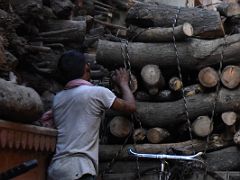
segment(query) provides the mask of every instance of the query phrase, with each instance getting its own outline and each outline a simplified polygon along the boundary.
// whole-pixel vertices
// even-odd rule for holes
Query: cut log
[[[145,85],[148,90],[149,94],[154,95],[156,95],[159,91],[159,89],[163,88],[165,84],[165,81],[163,76],[162,75],[161,71],[157,65],[149,65],[151,64],[144,66],[141,71],[141,76]]]
[[[69,41],[73,42],[77,41],[78,42],[83,42],[86,32],[86,21],[81,21],[63,20],[52,20],[44,23],[44,32],[40,33],[40,40],[41,40],[48,43],[52,43]]]
[[[225,43],[225,38],[210,40],[206,40],[192,39],[186,42],[176,43],[181,64],[182,67],[192,69],[200,69],[207,66],[217,64],[219,63],[221,59],[222,47]],[[176,56],[174,48],[172,43],[128,43],[128,51],[130,59],[131,66],[134,68],[141,68],[146,65],[151,64],[157,65],[162,68],[171,66],[176,67],[177,65]],[[123,62],[122,57],[121,47],[121,43],[102,40],[99,40],[97,50],[96,59],[98,63],[111,68],[115,67],[115,65],[121,66]],[[231,36],[226,37],[226,45],[223,52],[224,56],[223,63],[226,64],[226,63],[230,64],[239,63],[240,51],[240,34],[236,34]]]
[[[129,135],[131,131],[132,128],[132,124],[131,123],[127,118],[119,116],[114,117],[111,121],[109,126],[111,134],[115,136],[115,137],[122,138],[123,138]]]
[[[147,138],[150,143],[158,144],[159,143],[163,141],[168,137],[170,136],[170,134],[166,129],[160,128],[152,128],[148,130],[147,133]]]
[[[148,153],[156,154],[159,153],[166,153],[172,148],[185,154],[190,154],[194,153],[192,148],[194,148],[195,152],[204,151],[206,147],[206,141],[198,140],[194,140],[192,141],[188,141],[175,143],[163,144],[147,144],[127,145],[125,146],[117,158],[118,160],[122,159],[129,159],[129,156],[127,150],[130,148],[136,149],[137,152]],[[112,160],[112,159],[121,148],[121,145],[100,145],[100,152],[99,150],[100,161],[107,161]],[[231,145],[231,143],[220,140],[218,141],[210,139],[209,146],[208,144],[207,151],[215,151]]]
[[[238,117],[236,113],[231,111],[227,112],[222,113],[221,117],[223,121],[226,125],[230,126],[236,123]]]
[[[192,130],[194,133],[196,135],[200,137],[205,137],[212,133],[213,129],[213,123],[212,123],[210,118],[207,116],[199,116],[192,124]]]
[[[234,134],[233,139],[233,140],[236,145],[240,145],[240,130],[239,130]]]
[[[234,16],[235,15],[239,15],[240,13],[240,6],[238,2],[232,3],[223,3],[225,2],[221,3],[221,4],[217,6],[217,10],[219,11],[221,15],[228,17]]]
[[[135,3],[133,7],[130,8],[126,21],[131,24],[136,25],[142,27],[172,27],[174,18],[177,13],[178,15],[177,24],[175,25],[180,25],[186,22],[190,23],[193,27],[194,31],[194,35],[204,38],[210,38],[223,37],[224,32],[220,16],[218,12],[206,10],[207,9],[193,8],[186,8],[184,7],[180,8],[180,12],[178,13],[179,8],[176,6],[172,6],[161,4],[156,5],[140,3]]]
[[[182,89],[183,85],[182,81],[177,77],[174,77],[170,79],[169,82],[169,88],[174,91],[180,91]]]
[[[132,41],[141,42],[164,42],[173,41],[173,33],[175,38],[175,39],[179,41],[184,39],[193,35],[193,29],[192,25],[188,23],[184,23],[183,25],[180,25],[174,28],[174,34],[173,32],[173,28],[164,28],[160,27],[154,28],[150,28],[146,29],[133,26],[131,26],[129,32],[128,30],[128,35]]]
[[[69,19],[72,14],[73,9],[74,5],[70,0],[50,0],[50,6],[53,11],[59,18],[64,19]]]
[[[221,117],[225,125],[226,125],[225,128],[224,132],[222,134],[222,138],[226,141],[232,141],[233,139],[234,134],[236,133],[236,129],[235,124],[237,120],[237,114],[234,112],[229,111],[231,112],[226,112],[222,113]]]
[[[41,114],[43,110],[43,105],[41,100],[39,96],[33,89],[13,84],[2,79],[0,79],[0,105],[1,103],[0,110],[0,117],[7,120],[8,120],[31,123],[32,121],[37,120]]]
[[[133,133],[133,138],[134,142],[139,142],[140,140],[140,142],[144,140],[146,136],[146,130],[142,128],[137,128],[139,129],[135,129]]]
[[[240,81],[240,68],[238,66],[230,65],[228,66],[227,66],[223,69],[221,77],[221,81],[225,87],[230,88],[228,89],[233,89],[237,87],[239,85]]]
[[[199,84],[195,84],[193,85],[187,86],[183,88],[184,94],[185,97],[192,96],[196,95],[197,94],[205,92],[204,91],[203,87]]]
[[[198,79],[202,86],[203,84],[203,86],[208,88],[215,87],[217,85],[220,79],[219,80],[219,76],[216,70],[210,67],[206,67],[202,69],[201,69],[198,75]]]
[[[178,1],[174,0],[143,0],[144,3],[160,4],[171,5],[171,6],[184,7],[194,7],[195,3],[195,0],[176,0]]]
[[[137,111],[140,117],[142,123],[150,127],[162,127],[183,122],[186,121],[185,113],[182,113],[185,111],[184,107],[184,103],[182,99],[174,102],[155,103],[143,102],[137,102]],[[215,101],[215,93],[202,93],[194,96],[190,96],[186,98],[189,115],[190,119],[194,119],[202,115],[207,115],[211,114],[213,106],[213,102]],[[218,100],[216,104],[216,113],[235,110],[239,110],[240,90],[238,89],[230,91],[226,89],[222,88],[219,93]]]

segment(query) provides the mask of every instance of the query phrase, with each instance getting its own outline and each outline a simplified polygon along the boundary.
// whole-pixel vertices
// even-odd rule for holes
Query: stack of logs
[[[101,131],[100,161],[104,162],[112,159],[121,147],[122,143],[127,140],[128,144],[138,143],[134,147],[139,151],[145,153],[166,153],[172,148],[184,154],[200,151],[214,151],[208,154],[208,163],[213,166],[213,170],[235,170],[240,163],[239,152],[235,147],[219,150],[234,144],[240,144],[239,118],[240,102],[239,86],[240,80],[239,52],[240,44],[240,22],[239,17],[240,11],[239,2],[232,0],[215,1],[209,4],[207,0],[183,0],[179,1],[155,0],[143,0],[139,1],[131,0],[91,0],[87,1],[79,0],[13,0],[9,1],[0,1],[0,103],[0,118],[7,120],[31,123],[39,118],[43,112],[51,107],[52,97],[62,89],[61,76],[57,70],[57,62],[62,53],[70,49],[76,49],[85,53],[87,60],[91,63],[92,81],[95,85],[100,85],[110,88],[120,95],[117,87],[112,84],[110,79],[113,69],[126,65],[131,71],[131,88],[137,100],[137,113],[127,116],[110,111],[106,113]],[[222,164],[214,161],[218,155],[226,151],[231,152],[228,163]],[[125,148],[116,159],[120,160],[129,159]],[[209,139],[207,147],[205,139]]]

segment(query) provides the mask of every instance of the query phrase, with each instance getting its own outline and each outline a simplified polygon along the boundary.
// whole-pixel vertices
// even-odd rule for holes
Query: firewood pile
[[[239,118],[240,102],[240,92],[239,88],[240,78],[240,7],[237,0],[210,1],[206,0],[184,0],[178,1],[156,0],[90,0],[86,1],[80,0],[13,0],[9,1],[0,1],[0,100],[1,104],[0,113],[0,118],[7,120],[31,123],[39,118],[43,112],[50,108],[53,96],[62,89],[61,76],[57,70],[57,62],[62,53],[73,48],[84,52],[91,65],[92,80],[94,84],[109,88],[121,96],[118,89],[111,81],[111,75],[114,69],[121,67],[127,67],[131,73],[131,80],[130,85],[137,101],[137,111],[134,115],[128,116],[112,111],[107,112],[102,124],[101,131],[100,161],[104,163],[113,159],[122,161],[128,159],[126,150],[130,145],[122,146],[122,144],[133,144],[139,152],[150,153],[168,153],[171,148],[183,154],[191,154],[193,149],[197,151],[209,151],[207,161],[213,166],[213,170],[234,170],[240,165],[239,152],[235,146],[240,144]],[[217,162],[218,156],[226,152],[231,155],[225,164]],[[120,148],[124,150],[115,157]],[[223,149],[234,144],[234,147]]]

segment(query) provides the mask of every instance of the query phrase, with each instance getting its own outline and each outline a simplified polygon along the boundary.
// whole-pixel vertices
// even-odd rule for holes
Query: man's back
[[[90,163],[88,167],[92,169],[92,163],[97,171],[98,158],[99,128],[102,114],[106,108],[110,108],[116,97],[111,91],[103,87],[92,86],[86,85],[81,85],[81,86],[66,90],[62,91],[55,96],[53,106],[53,110],[55,122],[58,132],[58,137],[56,151],[52,161],[67,157],[74,157],[84,159]],[[85,167],[80,168],[88,168],[85,164]]]

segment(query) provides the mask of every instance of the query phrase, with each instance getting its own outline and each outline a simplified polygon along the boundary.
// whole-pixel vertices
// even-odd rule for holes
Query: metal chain
[[[184,103],[185,113],[188,125],[189,134],[191,142],[192,141],[193,141],[192,131],[191,127],[191,123],[190,121],[188,109],[187,102],[184,90],[182,74],[182,70],[181,68],[179,55],[176,43],[176,39],[174,33],[175,27],[177,24],[178,17],[180,13],[181,8],[179,7],[177,12],[174,17],[174,20],[172,26],[172,35],[174,48],[176,55],[177,65],[179,77],[182,83],[182,87],[181,89]],[[191,147],[192,145],[192,152],[195,153],[194,147],[192,142]]]

